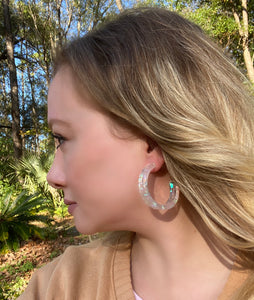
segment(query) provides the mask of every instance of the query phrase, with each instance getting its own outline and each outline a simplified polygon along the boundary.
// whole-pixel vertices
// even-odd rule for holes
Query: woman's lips
[[[76,202],[66,199],[64,199],[64,203],[67,205],[77,204],[76,203]]]
[[[67,206],[68,204],[68,210],[69,214],[73,215],[73,212],[77,205],[77,203],[73,201],[66,199],[64,199],[64,202]]]

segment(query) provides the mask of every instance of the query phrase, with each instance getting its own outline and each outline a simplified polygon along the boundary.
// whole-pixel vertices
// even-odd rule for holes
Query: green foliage
[[[63,218],[69,215],[68,211],[68,207],[65,205],[63,201],[62,200],[59,204],[58,202],[58,205],[54,211],[54,214],[59,217],[62,218]]]
[[[14,275],[18,273],[25,273],[34,269],[35,268],[34,264],[31,261],[27,260],[26,261],[26,256],[23,257],[18,261],[18,262],[14,264],[10,264],[6,266],[0,268],[0,271],[4,271],[9,273],[9,275]]]
[[[21,159],[18,163],[10,165],[13,168],[12,177],[18,177],[24,189],[28,190],[30,194],[37,193],[41,194],[45,199],[45,204],[47,204],[47,208],[51,215],[57,215],[63,217],[68,214],[67,209],[62,200],[61,191],[57,191],[48,184],[46,177],[52,163],[53,155],[47,155],[43,152],[41,155],[29,154],[25,157]]]
[[[6,300],[10,300],[15,299],[23,292],[28,282],[28,277],[27,279],[23,278],[25,277],[27,272],[29,272],[35,268],[35,266],[31,261],[27,260],[26,256],[23,256],[22,258],[17,261],[14,261],[13,263],[5,265],[1,267],[0,268],[0,299]],[[7,273],[10,276],[15,278],[11,280],[5,280],[6,278],[5,277]],[[14,275],[19,274],[19,277]]]
[[[53,258],[58,257],[61,253],[61,251],[59,250],[55,250],[50,254],[50,258],[52,261]]]
[[[11,185],[7,179],[0,179],[0,195],[6,195],[9,192],[11,192],[13,195],[16,191],[16,187],[17,189],[16,185]],[[1,196],[0,197],[1,200]]]
[[[193,9],[183,9],[181,13],[202,27],[206,33],[210,36],[228,52],[232,55],[233,59],[242,70],[246,68],[243,56],[243,48],[241,44],[241,37],[239,33],[239,29],[235,19],[234,14],[238,16],[242,26],[242,6],[241,1],[219,0],[199,0],[191,2],[196,4]],[[254,51],[254,25],[253,21],[254,15],[254,2],[249,0],[247,10],[249,22],[248,29],[249,36],[248,39],[249,48],[252,56],[254,54],[253,49]]]
[[[8,134],[4,134],[2,129],[1,131],[0,129],[0,179],[2,178],[6,178],[7,175],[11,170],[9,166],[9,165],[13,160],[13,147],[11,138]]]
[[[47,172],[48,172],[52,162],[54,156],[48,156],[43,153],[40,155],[32,154],[28,154],[20,160],[16,162],[11,164],[13,171],[10,175],[11,178],[17,177],[22,184],[23,188],[27,189],[31,193],[38,192],[46,196],[48,189],[48,185],[46,179]]]
[[[28,280],[18,276],[13,281],[9,283],[9,282],[2,281],[0,284],[0,299],[5,300],[12,300],[17,299],[18,296],[20,296],[28,282]]]
[[[206,4],[198,8],[190,13],[188,17],[191,17],[195,23],[199,24],[209,35],[219,39],[220,42],[224,44],[236,33],[238,29],[233,17],[229,15],[221,13],[218,7],[210,6]]]
[[[0,198],[0,252],[5,253],[11,250],[17,250],[20,245],[20,241],[27,240],[32,237],[36,237],[43,238],[45,230],[37,225],[38,222],[48,224],[49,222],[49,217],[45,215],[39,214],[39,211],[43,209],[44,203],[45,202],[43,198],[35,194],[31,195],[27,195],[25,190],[15,198],[12,198],[12,193],[8,192]]]

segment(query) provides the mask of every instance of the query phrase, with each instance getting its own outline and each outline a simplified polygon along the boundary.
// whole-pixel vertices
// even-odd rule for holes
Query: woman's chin
[[[77,230],[80,234],[91,235],[98,233],[99,231],[97,227],[93,226],[90,224],[84,224],[84,222],[81,223],[80,221],[75,219],[75,216],[74,219],[75,226]]]

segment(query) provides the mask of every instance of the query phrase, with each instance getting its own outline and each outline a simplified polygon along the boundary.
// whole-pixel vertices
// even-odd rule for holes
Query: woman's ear
[[[147,148],[147,164],[152,163],[156,164],[155,165],[155,167],[152,171],[152,172],[156,172],[160,170],[163,166],[165,162],[164,159],[162,152],[160,148],[157,143],[152,140],[152,139],[148,137],[146,138]]]

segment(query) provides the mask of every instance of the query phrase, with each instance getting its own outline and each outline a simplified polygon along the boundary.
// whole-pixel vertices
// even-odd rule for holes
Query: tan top
[[[26,290],[17,300],[84,300],[135,300],[132,288],[130,269],[131,241],[131,235],[119,236],[114,244],[104,241],[96,241],[86,245],[68,247],[64,253],[53,261],[35,272],[30,281]],[[228,281],[219,299],[220,300],[229,300],[232,293],[242,284],[246,277],[243,273],[232,271]]]

